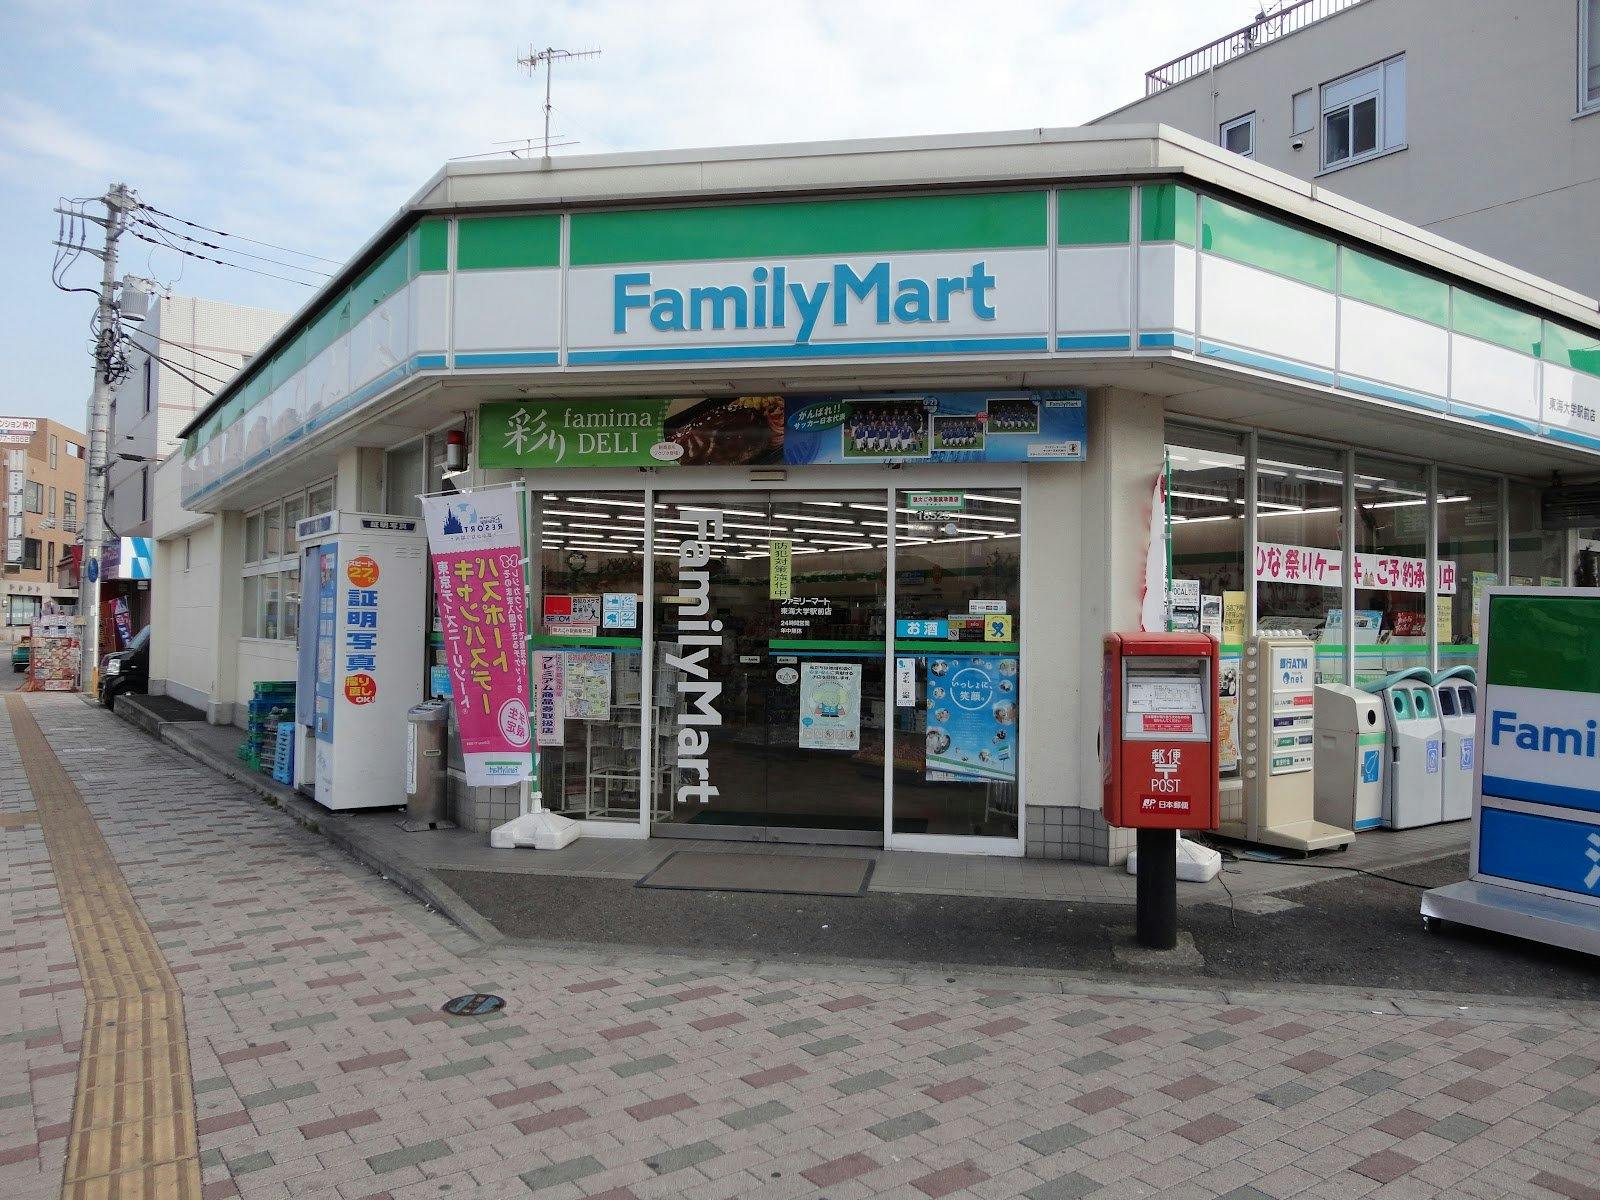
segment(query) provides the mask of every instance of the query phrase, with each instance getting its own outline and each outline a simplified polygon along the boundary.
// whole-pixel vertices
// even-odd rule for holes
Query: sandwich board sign
[[[1480,698],[1477,711],[1475,781],[1469,880],[1424,893],[1421,913],[1430,928],[1439,920],[1455,921],[1600,955],[1600,653],[1600,589],[1491,587],[1480,597]]]

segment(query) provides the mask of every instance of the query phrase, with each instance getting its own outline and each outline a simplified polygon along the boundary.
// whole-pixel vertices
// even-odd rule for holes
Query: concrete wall
[[[1094,125],[1160,121],[1216,143],[1220,124],[1255,111],[1256,160],[1525,269],[1595,296],[1600,289],[1600,112],[1574,119],[1577,106],[1577,11],[1574,0],[1513,4],[1500,0],[1370,0],[1186,82],[1099,118]],[[1321,172],[1320,86],[1401,52],[1406,56],[1406,148],[1359,164]],[[1317,121],[1299,151],[1291,148],[1291,97],[1307,87],[1314,90]]]
[[[1023,671],[1028,856],[1117,863],[1125,859],[1133,840],[1130,832],[1108,829],[1100,815],[1102,798],[1099,753],[1101,709],[1101,646],[1105,633],[1138,629],[1153,485],[1162,465],[1164,408],[1160,399],[1117,389],[1101,389],[1090,394],[1088,461],[1080,466],[1029,469],[1024,610],[1032,630]]]

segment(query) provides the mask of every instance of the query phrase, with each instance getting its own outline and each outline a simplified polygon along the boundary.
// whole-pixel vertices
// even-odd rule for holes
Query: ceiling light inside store
[[[1022,502],[1018,499],[974,493],[969,492],[965,495],[967,499],[1007,505],[1019,506]]]

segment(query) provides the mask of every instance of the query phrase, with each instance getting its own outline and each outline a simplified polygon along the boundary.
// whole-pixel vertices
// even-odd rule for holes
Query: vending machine
[[[295,782],[325,807],[336,810],[399,806],[406,802],[407,711],[423,698],[427,542],[420,519],[376,514],[330,512],[302,519],[295,528],[301,554],[302,616],[300,624],[296,723],[300,729]]]

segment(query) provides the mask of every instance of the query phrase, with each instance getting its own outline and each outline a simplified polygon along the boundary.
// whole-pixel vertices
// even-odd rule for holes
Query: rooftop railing
[[[1296,0],[1270,12],[1262,11],[1252,23],[1146,72],[1146,95],[1150,96],[1195,77],[1365,1],[1361,0]]]

